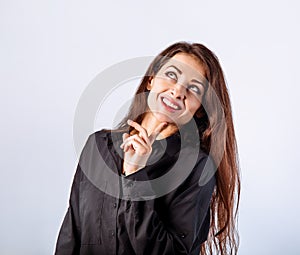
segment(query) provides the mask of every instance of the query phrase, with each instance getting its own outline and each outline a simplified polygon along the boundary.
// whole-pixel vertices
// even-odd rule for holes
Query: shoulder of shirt
[[[214,185],[215,181],[215,174],[217,170],[216,165],[214,161],[212,156],[206,153],[206,152],[199,148],[198,158],[197,159],[194,167],[187,179],[191,182],[195,182],[198,181],[199,185],[199,186],[203,186],[205,184],[210,183],[210,185]]]
[[[107,138],[108,134],[109,136],[111,132],[116,132],[116,131],[109,129],[100,129],[102,130],[98,130],[90,134],[89,137],[94,136],[97,138]]]
[[[118,136],[114,136],[114,139],[120,140],[122,136],[122,131],[118,130],[108,129],[101,129],[90,134],[87,139],[86,144],[90,144],[94,142],[91,141],[95,141],[99,147],[103,149],[102,144],[104,143],[110,145],[112,142],[112,138],[113,134],[111,133],[114,133]]]
[[[110,130],[108,129],[103,129],[99,130],[89,134],[85,142],[84,149],[88,148],[94,144],[95,141],[99,146],[102,142],[105,142],[107,137],[110,132]]]

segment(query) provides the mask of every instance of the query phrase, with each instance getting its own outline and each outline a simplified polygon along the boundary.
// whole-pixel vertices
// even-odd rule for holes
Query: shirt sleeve
[[[69,206],[64,218],[62,225],[60,229],[56,245],[55,255],[72,255],[79,254],[80,240],[80,235],[79,212],[79,190],[80,174],[81,170],[78,164],[74,178],[72,186],[71,191],[69,202]]]
[[[215,179],[214,174],[205,185],[199,185],[199,180],[206,164],[211,166],[211,172],[215,168],[209,156],[205,156],[199,161],[187,179],[176,189],[166,196],[171,197],[170,201],[166,210],[164,219],[160,218],[155,208],[155,199],[148,199],[140,201],[131,201],[129,196],[136,196],[135,182],[126,180],[124,183],[124,192],[127,197],[127,205],[124,213],[125,217],[125,222],[129,237],[136,254],[141,255],[155,255],[159,254],[163,255],[170,254],[199,254],[199,250],[201,243],[206,239],[209,226],[205,220],[209,215],[209,207],[211,198],[215,185]],[[146,172],[142,169],[136,173],[141,176],[146,179]],[[146,186],[145,189],[151,189],[149,182],[145,182]],[[130,178],[135,178],[132,174]],[[203,228],[204,224],[207,229]]]
[[[84,156],[84,152],[89,146],[92,140],[93,135],[90,135],[86,141],[81,153],[74,177],[72,185],[71,190],[69,201],[69,205],[59,232],[58,238],[56,244],[55,255],[74,255],[79,254],[81,242],[81,233],[79,208],[80,186],[81,181],[83,177],[82,172],[81,165],[82,165],[81,161]]]

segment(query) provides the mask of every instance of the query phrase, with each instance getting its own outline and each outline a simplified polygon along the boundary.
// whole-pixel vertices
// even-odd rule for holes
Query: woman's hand
[[[126,175],[131,174],[146,166],[146,163],[151,154],[152,150],[152,145],[158,135],[161,131],[167,124],[165,121],[158,125],[158,126],[150,136],[149,136],[147,132],[141,125],[134,121],[128,120],[127,123],[136,129],[140,133],[129,136],[131,135],[124,133],[123,136],[123,142],[120,146],[124,152],[124,160],[123,171]]]

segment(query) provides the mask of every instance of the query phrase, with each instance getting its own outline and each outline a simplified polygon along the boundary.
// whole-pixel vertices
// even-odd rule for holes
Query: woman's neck
[[[155,129],[161,122],[155,118],[151,112],[148,112],[144,117],[142,121],[141,126],[146,129],[149,136],[152,134]],[[176,125],[171,123],[168,123],[168,124],[160,133],[157,137],[157,140],[160,140],[165,138],[175,133],[178,129]]]

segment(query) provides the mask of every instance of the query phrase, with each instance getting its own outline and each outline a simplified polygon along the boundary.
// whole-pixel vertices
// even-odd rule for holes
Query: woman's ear
[[[154,78],[150,77],[147,84],[147,89],[150,90],[151,90],[152,86],[152,83],[153,79]]]

